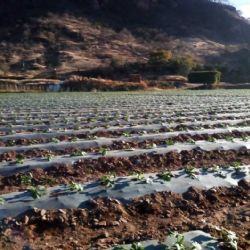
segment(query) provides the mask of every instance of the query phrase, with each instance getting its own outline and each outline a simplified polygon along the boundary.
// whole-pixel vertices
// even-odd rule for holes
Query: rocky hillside
[[[232,80],[246,81],[250,80],[246,64],[250,64],[248,60],[250,44],[250,23],[240,16],[234,7],[213,1],[207,0],[81,0],[9,0],[0,2],[0,75],[7,77],[13,76],[46,77],[55,76],[59,77],[76,71],[80,72],[101,67],[106,67],[115,62],[119,64],[134,62],[146,62],[150,53],[157,49],[163,49],[172,50],[175,55],[190,55],[195,58],[201,63],[210,64],[217,64],[226,69],[226,79],[235,78]],[[237,79],[240,74],[242,79]],[[244,65],[240,64],[244,61]]]

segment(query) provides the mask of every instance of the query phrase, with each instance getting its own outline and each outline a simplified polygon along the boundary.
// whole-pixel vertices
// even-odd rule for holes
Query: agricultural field
[[[130,92],[106,93],[57,93],[35,94],[0,94],[0,249],[32,249],[36,250],[73,249],[77,250],[90,249],[142,250],[147,249],[190,250],[250,249],[250,90],[214,91]]]

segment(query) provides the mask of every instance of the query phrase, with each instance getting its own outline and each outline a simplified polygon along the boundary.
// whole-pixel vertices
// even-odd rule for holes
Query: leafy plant
[[[32,173],[27,174],[29,175],[24,175],[20,177],[20,183],[23,185],[31,185],[32,183],[33,177]]]
[[[248,141],[248,137],[246,136],[241,136],[241,140],[245,142],[247,142]]]
[[[3,205],[5,203],[5,199],[2,197],[0,197],[0,205]]]
[[[24,162],[24,157],[20,155],[19,154],[16,158],[16,163],[19,164],[23,164]]]
[[[162,171],[159,175],[158,173],[159,178],[164,180],[165,181],[170,181],[173,176],[174,178],[174,174],[171,172],[167,170],[163,172]]]
[[[185,168],[185,172],[189,177],[194,178],[195,178],[198,173],[197,169],[191,166],[188,166]]]
[[[129,137],[130,135],[130,133],[128,132],[124,132],[121,134],[125,137]]]
[[[144,250],[145,249],[142,245],[141,243],[133,243],[130,249],[131,250]]]
[[[71,138],[72,143],[73,142],[74,142],[78,141],[78,137],[74,136]]]
[[[233,250],[237,250],[237,244],[238,238],[235,232],[224,229],[226,228],[221,228],[216,226],[212,227],[219,233],[219,240],[221,241],[220,245],[225,248],[228,249]]]
[[[71,154],[72,157],[82,156],[86,156],[87,153],[83,151],[79,150],[76,151],[72,153]]]
[[[157,148],[157,145],[154,143],[150,143],[152,144],[147,144],[146,147],[148,149],[152,149]]]
[[[144,180],[145,178],[143,172],[139,171],[134,171],[136,172],[132,172],[132,175],[135,177],[133,179],[137,181],[140,180]]]
[[[83,191],[83,186],[81,184],[71,181],[73,182],[70,182],[68,186],[71,191],[79,192]]]
[[[185,243],[185,238],[183,234],[179,234],[178,232],[174,232],[170,234],[170,238],[171,236],[173,237],[177,240],[176,241],[172,246],[166,246],[166,250],[202,250],[202,249],[201,245],[197,242],[191,242],[190,246],[187,246]]]
[[[104,175],[106,176],[102,176],[100,179],[101,186],[102,185],[103,185],[109,188],[113,188],[115,184],[115,176],[113,175]]]
[[[241,171],[242,167],[241,169],[241,162],[239,161],[234,161],[232,164],[232,166],[237,173]]]
[[[55,143],[59,143],[60,141],[60,140],[56,138],[52,138],[51,141],[51,142]]]
[[[191,144],[195,144],[195,140],[194,140],[190,138],[186,141]]]
[[[41,186],[37,186],[39,187],[32,187],[29,189],[29,193],[30,192],[33,199],[37,199],[39,198],[46,193],[45,187]]]
[[[99,149],[99,153],[103,155],[103,156],[107,155],[108,149],[104,147],[102,147]]]
[[[216,140],[214,137],[210,136],[209,136],[207,140],[209,142],[215,142]]]
[[[171,139],[167,139],[165,142],[165,143],[167,146],[171,146],[174,145],[174,141]]]
[[[48,154],[46,157],[47,161],[51,161],[54,157],[52,154]]]

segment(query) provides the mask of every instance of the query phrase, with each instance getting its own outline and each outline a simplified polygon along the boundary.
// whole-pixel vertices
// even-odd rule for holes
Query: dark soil
[[[150,173],[159,172],[167,169],[172,171],[181,169],[186,166],[193,166],[198,168],[203,167],[210,167],[214,164],[222,166],[225,165],[229,165],[236,161],[240,161],[242,165],[246,164],[250,164],[250,150],[243,149],[241,150],[235,150],[219,151],[221,150],[209,151],[196,150],[177,152],[172,152],[162,155],[154,154],[154,153],[135,156],[127,158],[102,157],[98,159],[81,159],[73,165],[55,165],[44,170],[39,168],[23,174],[18,174],[8,177],[0,177],[0,194],[1,194],[18,190],[23,190],[27,188],[27,186],[22,186],[20,182],[21,176],[32,174],[32,181],[33,185],[47,185],[49,186],[57,184],[67,184],[71,181],[80,182],[84,182],[97,179],[98,178],[109,173],[113,173],[119,176],[126,176],[131,174],[131,171],[141,171],[145,173]]]
[[[210,233],[215,237],[219,237],[218,233],[213,229],[213,226],[219,226],[235,232],[239,238],[239,250],[245,250],[250,249],[250,188],[249,183],[241,181],[238,187],[224,188],[219,188],[207,190],[199,190],[192,187],[182,195],[170,192],[166,192],[156,193],[131,200],[127,205],[120,201],[109,198],[90,200],[88,209],[70,209],[48,210],[34,209],[17,218],[6,218],[0,224],[0,248],[4,250],[17,249],[24,249],[23,246],[29,246],[33,249],[43,249],[50,250],[63,249],[67,250],[76,249],[103,249],[118,244],[129,243],[151,239],[157,239],[162,240],[167,236],[170,231],[176,231],[183,232],[191,230],[202,230]]]

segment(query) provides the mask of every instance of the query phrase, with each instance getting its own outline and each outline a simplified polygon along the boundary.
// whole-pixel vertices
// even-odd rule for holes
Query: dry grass
[[[138,90],[144,90],[148,87],[146,83],[144,82],[137,83],[131,82],[126,82],[116,81],[104,79],[92,78],[77,76],[73,76],[64,82],[64,86],[69,89],[73,91],[92,91],[96,90],[101,91],[117,91]]]

